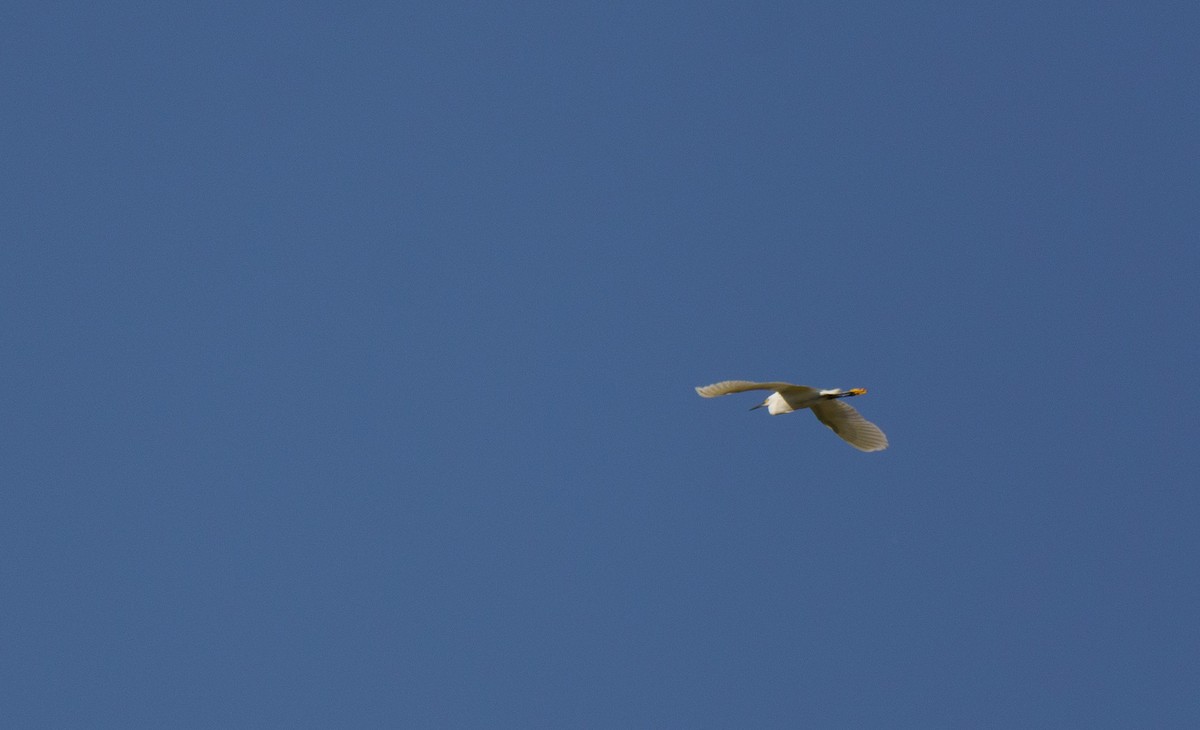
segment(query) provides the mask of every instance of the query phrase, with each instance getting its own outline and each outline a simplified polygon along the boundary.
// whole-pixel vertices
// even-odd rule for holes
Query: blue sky
[[[0,248],[3,403],[0,509],[0,705],[10,727],[913,727],[1195,727],[1200,720],[1197,331],[1200,14],[1190,3],[851,3],[218,3],[194,5],[12,3],[0,15],[3,98]],[[889,434],[889,451],[860,454],[806,414],[747,413],[757,394],[703,401],[692,388],[730,378],[870,389],[855,405]]]

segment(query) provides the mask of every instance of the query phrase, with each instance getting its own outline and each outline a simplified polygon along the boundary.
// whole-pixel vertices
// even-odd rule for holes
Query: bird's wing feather
[[[818,392],[814,389],[783,382],[758,382],[735,380],[731,380],[694,388],[701,397],[709,398],[753,390],[768,390],[777,391],[795,389],[800,389]]]
[[[810,408],[818,419],[851,445],[863,451],[879,451],[887,448],[888,440],[880,429],[862,416],[856,409],[839,400],[823,400]]]

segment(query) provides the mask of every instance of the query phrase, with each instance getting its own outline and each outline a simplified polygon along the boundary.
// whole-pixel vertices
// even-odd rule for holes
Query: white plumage
[[[861,415],[857,410],[838,399],[866,394],[866,389],[856,388],[845,391],[838,389],[820,390],[806,386],[780,382],[759,382],[732,380],[696,388],[696,392],[702,397],[709,398],[753,390],[767,390],[774,391],[765,401],[750,410],[766,406],[770,415],[777,415],[807,408],[812,410],[817,418],[855,448],[868,452],[886,449],[889,441],[880,429]]]

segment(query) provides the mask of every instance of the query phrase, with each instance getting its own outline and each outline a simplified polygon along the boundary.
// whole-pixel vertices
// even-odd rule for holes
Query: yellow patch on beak
[[[855,395],[859,395],[866,394],[867,390],[864,388],[852,388],[848,392]]]

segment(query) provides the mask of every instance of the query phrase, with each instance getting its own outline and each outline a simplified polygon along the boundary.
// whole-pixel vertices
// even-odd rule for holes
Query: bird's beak
[[[767,404],[764,402],[752,407],[752,408],[748,410],[754,410],[765,406]]]
[[[866,394],[867,390],[864,388],[853,388],[848,391],[848,394],[855,395],[855,396],[860,395]]]

